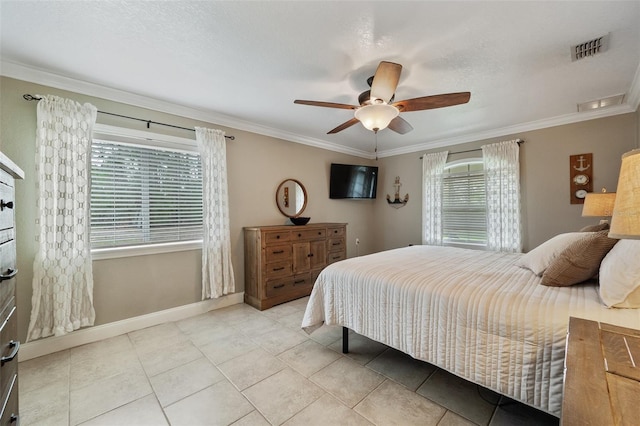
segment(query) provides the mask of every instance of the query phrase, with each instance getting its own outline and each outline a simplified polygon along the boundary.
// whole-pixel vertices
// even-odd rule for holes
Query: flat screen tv
[[[330,199],[376,199],[378,167],[374,166],[340,164],[332,163],[330,171]]]

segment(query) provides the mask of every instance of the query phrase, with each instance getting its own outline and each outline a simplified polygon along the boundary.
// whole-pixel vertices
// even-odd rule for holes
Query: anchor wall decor
[[[593,156],[592,152],[587,154],[570,155],[570,196],[571,204],[583,204],[587,193],[593,192]]]
[[[400,200],[400,189],[401,185],[399,176],[397,176],[393,185],[395,188],[395,198],[392,202],[390,195],[389,197],[388,193],[386,198],[389,205],[397,209],[401,207],[405,206],[409,199],[409,193],[406,194],[403,200]]]

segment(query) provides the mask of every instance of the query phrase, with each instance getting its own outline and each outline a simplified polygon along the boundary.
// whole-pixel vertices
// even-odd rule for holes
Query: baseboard
[[[46,338],[26,343],[21,345],[19,355],[19,361],[24,361],[63,350],[105,339],[148,327],[168,322],[179,320],[236,304],[243,303],[244,292],[240,292],[191,304],[151,313],[110,323],[78,330],[63,336]]]

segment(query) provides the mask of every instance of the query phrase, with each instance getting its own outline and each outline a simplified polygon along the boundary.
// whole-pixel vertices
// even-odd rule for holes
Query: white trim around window
[[[197,147],[195,139],[185,138],[138,130],[100,124],[94,126],[93,138],[110,140],[145,147],[163,148],[171,150],[180,150],[190,152],[197,152]],[[92,249],[92,260],[100,260],[175,252],[197,250],[202,250],[202,239],[197,240],[183,241],[120,247],[100,248]]]

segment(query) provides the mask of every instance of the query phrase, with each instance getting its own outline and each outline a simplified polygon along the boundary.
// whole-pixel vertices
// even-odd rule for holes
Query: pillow
[[[557,255],[565,249],[570,244],[586,237],[591,234],[587,233],[575,232],[560,234],[548,240],[521,257],[515,264],[519,266],[530,270],[538,276],[542,276],[544,271]]]
[[[602,260],[619,240],[607,237],[608,230],[597,232],[592,232],[588,233],[587,237],[573,242],[569,245],[554,259],[543,273],[542,280],[543,285],[560,287],[573,285],[584,281],[595,276],[598,272]]]
[[[546,241],[523,256],[516,262],[516,266],[528,269],[536,275],[541,276],[544,271],[559,254],[572,243],[580,240],[590,235],[588,232],[569,232],[565,234],[560,234]]]
[[[609,229],[609,224],[610,223],[606,222],[601,224],[595,225],[591,225],[583,227],[579,232],[596,232]]]
[[[600,267],[600,285],[599,290],[601,299],[607,307],[630,308],[640,308],[640,240],[628,240],[620,240],[606,256],[603,260]]]

